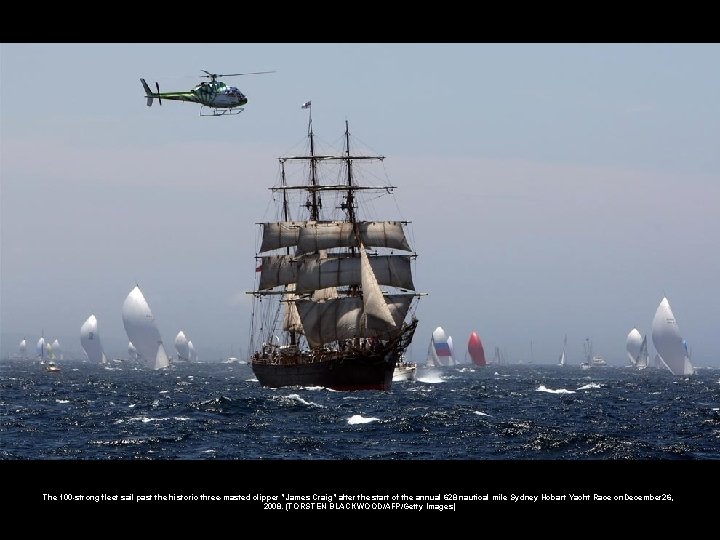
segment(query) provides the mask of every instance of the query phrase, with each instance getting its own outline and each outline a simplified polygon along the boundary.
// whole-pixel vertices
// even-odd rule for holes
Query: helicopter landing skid
[[[236,115],[240,114],[245,108],[235,108],[221,109],[206,107],[202,106],[200,110],[200,116],[215,116]]]

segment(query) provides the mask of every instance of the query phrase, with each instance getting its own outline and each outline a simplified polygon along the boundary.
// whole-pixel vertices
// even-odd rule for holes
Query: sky
[[[457,356],[464,356],[469,333],[477,330],[489,358],[497,346],[513,361],[556,363],[567,335],[567,364],[582,363],[585,339],[612,365],[626,365],[625,338],[634,327],[649,337],[657,304],[667,297],[696,366],[720,366],[720,45],[695,43],[650,44],[488,43],[151,43],[0,43],[0,359],[17,353],[22,337],[32,352],[39,336],[58,340],[66,356],[82,357],[79,329],[91,313],[98,318],[98,333],[109,356],[127,357],[127,339],[120,314],[124,299],[137,283],[148,301],[167,349],[174,355],[173,337],[182,329],[203,361],[247,354],[258,226],[272,197],[268,189],[277,181],[278,157],[291,153],[306,137],[308,112],[300,104],[311,99],[314,131],[319,140],[338,141],[348,120],[352,134],[382,156],[403,218],[411,222],[416,288],[423,292],[416,314],[420,322],[407,356],[423,362],[432,332],[439,325],[453,338]],[[202,70],[218,73],[276,72],[221,79],[244,92],[249,101],[241,115],[217,118],[199,116],[200,105],[167,101],[147,108],[140,77],[164,91],[188,90],[201,81]]]

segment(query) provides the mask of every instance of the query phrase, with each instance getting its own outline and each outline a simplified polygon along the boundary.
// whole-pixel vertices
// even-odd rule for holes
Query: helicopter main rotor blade
[[[252,72],[245,73],[225,74],[214,74],[209,72],[205,70],[200,70],[207,74],[203,76],[208,78],[215,79],[219,77],[238,76],[248,75],[261,74],[274,73],[275,70],[270,71]]]
[[[273,73],[276,71],[274,70],[270,71],[252,72],[245,73],[227,74],[218,75],[219,77],[234,76],[252,75],[257,74],[262,74]]]

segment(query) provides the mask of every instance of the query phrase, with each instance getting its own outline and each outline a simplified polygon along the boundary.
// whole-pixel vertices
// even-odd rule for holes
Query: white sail
[[[138,358],[138,352],[132,342],[128,342],[128,353],[130,360],[137,360]]]
[[[178,354],[178,359],[182,361],[190,361],[190,354],[189,343],[183,331],[181,329],[176,336],[174,342],[175,348]]]
[[[367,328],[373,327],[373,321],[370,319],[377,319],[381,326],[386,326],[393,330],[398,327],[385,300],[364,247],[361,242],[359,249],[361,260],[360,277],[360,281],[363,291],[363,316],[362,325]]]
[[[649,361],[649,356],[647,346],[647,335],[644,335],[642,341],[640,351],[637,357],[637,360],[634,366],[638,369],[644,369],[648,367]]]
[[[138,352],[139,357],[143,359],[150,368],[161,369],[169,366],[169,360],[165,351],[160,335],[150,308],[138,286],[136,286],[125,299],[122,310],[123,323],[128,337]]]
[[[107,359],[102,346],[98,332],[98,324],[95,316],[92,313],[85,322],[81,325],[80,334],[81,344],[90,362],[97,363],[107,363]]]
[[[55,339],[52,344],[53,354],[54,352],[54,357],[58,359],[63,359],[63,356],[61,347],[58,339]]]
[[[695,372],[688,356],[676,321],[669,304],[667,298],[663,298],[656,311],[652,326],[652,340],[654,346],[667,368],[675,375],[691,375]]]
[[[294,294],[295,284],[291,283],[287,288],[288,293],[286,294],[285,301],[285,307],[283,325],[283,330],[289,332],[303,334],[303,328],[301,319],[297,308],[296,301],[299,297]]]
[[[315,254],[299,257],[288,255],[261,256],[260,291],[294,283],[298,294],[332,287],[361,285],[361,262],[359,257],[348,254],[332,256]],[[414,291],[411,269],[411,257],[406,255],[381,255],[367,258],[378,283]]]
[[[297,245],[300,228],[304,226],[307,222],[303,221],[286,221],[280,222],[263,223],[263,237],[261,246],[259,252],[264,252],[271,251],[276,249],[292,247]]]
[[[567,335],[564,336],[563,348],[561,354],[559,358],[558,365],[563,366],[565,365],[566,361],[566,351],[567,339]]]
[[[38,357],[41,361],[42,362],[47,357],[47,353],[46,344],[44,337],[41,337],[38,341],[36,345],[36,352]]]
[[[636,366],[637,364],[638,357],[640,353],[642,342],[643,341],[642,336],[639,331],[634,327],[627,336],[626,341],[626,349],[629,360],[632,366]]]
[[[315,252],[320,250],[344,247],[359,247],[355,226],[351,223],[340,221],[321,222],[311,221],[292,221],[286,222],[263,223],[263,237],[260,253],[286,247],[296,247],[298,254]],[[397,221],[373,221],[371,222],[357,222],[357,228],[361,242],[367,247],[382,247],[410,251],[402,223]]]
[[[189,357],[190,361],[197,361],[197,354],[193,345],[192,340],[188,340]]]
[[[169,358],[164,348],[162,341],[158,345],[158,346],[154,364],[154,369],[160,369],[167,368],[170,363]]]
[[[452,336],[448,336],[447,340],[448,346],[450,350],[450,355],[456,365],[458,365],[462,363],[456,356],[454,352],[454,346]]]
[[[19,345],[19,352],[21,360],[26,358],[27,347],[26,340],[22,339]]]
[[[329,343],[358,337],[388,339],[395,334],[395,329],[400,326],[408,311],[413,299],[413,295],[385,295],[384,300],[392,318],[392,324],[378,317],[370,317],[364,318],[365,310],[363,299],[356,297],[343,297],[322,302],[317,302],[307,299],[299,300],[295,302],[308,342],[314,347]]]

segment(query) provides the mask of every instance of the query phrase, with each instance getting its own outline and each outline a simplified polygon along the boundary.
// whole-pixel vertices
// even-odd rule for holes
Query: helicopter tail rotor
[[[160,93],[159,84],[160,83],[156,82],[156,86],[157,92],[159,94]],[[159,105],[162,105],[162,103],[161,99],[158,95],[158,99]]]
[[[150,88],[146,82],[142,77],[141,79],[140,79],[145,91],[147,100],[147,105],[148,107],[152,106],[153,100],[153,94]]]

